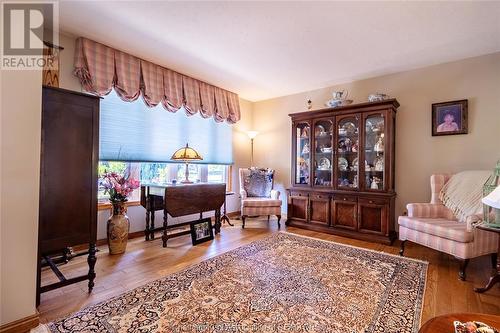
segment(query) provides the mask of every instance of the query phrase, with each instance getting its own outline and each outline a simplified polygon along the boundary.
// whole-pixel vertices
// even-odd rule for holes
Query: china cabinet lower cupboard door
[[[345,229],[353,230],[357,229],[357,201],[355,197],[344,196],[332,200],[332,226]]]
[[[289,216],[292,216],[296,220],[306,221],[307,219],[308,197],[307,194],[297,193],[293,193],[289,196],[288,203],[288,212]]]
[[[358,231],[367,233],[371,233],[383,235],[388,235],[387,224],[387,220],[388,210],[389,204],[382,201],[383,200],[369,199],[361,199],[360,197],[358,206],[359,212],[359,224]]]
[[[329,221],[329,198],[327,195],[319,194],[311,194],[310,199],[310,222],[319,224],[328,225]]]

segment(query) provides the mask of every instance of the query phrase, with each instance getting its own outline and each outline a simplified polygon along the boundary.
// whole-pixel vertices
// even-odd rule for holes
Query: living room
[[[500,152],[498,137],[500,130],[500,2],[275,2],[63,1],[20,7],[14,2],[3,1],[3,14],[10,13],[9,24],[21,19],[15,11],[38,11],[45,21],[41,29],[31,24],[32,37],[42,31],[43,47],[32,49],[45,66],[19,69],[20,60],[31,56],[4,52],[1,73],[2,110],[1,225],[1,332],[192,332],[238,331],[243,332],[493,332],[500,329],[499,247],[500,191]],[[4,25],[10,29],[9,42],[16,39],[15,25]]]

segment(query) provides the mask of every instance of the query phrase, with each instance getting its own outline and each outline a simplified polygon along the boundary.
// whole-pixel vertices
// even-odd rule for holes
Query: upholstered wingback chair
[[[431,176],[431,187],[432,195],[430,203],[411,203],[407,205],[408,216],[400,216],[398,220],[399,228],[399,237],[401,244],[400,254],[403,255],[404,251],[405,242],[410,241],[451,255],[461,260],[459,275],[460,280],[465,280],[466,275],[465,270],[470,259],[484,255],[492,254],[492,260],[496,260],[497,246],[497,234],[474,228],[469,221],[463,222],[459,222],[455,217],[452,211],[445,207],[439,198],[439,194],[443,186],[450,178],[451,174],[435,174]],[[466,220],[476,220],[481,217],[471,216]]]
[[[246,218],[249,217],[267,215],[268,221],[269,223],[270,215],[276,215],[279,229],[280,226],[281,212],[281,206],[282,202],[280,198],[280,192],[273,189],[274,179],[274,170],[269,169],[247,168],[239,168],[239,174],[241,205],[242,228],[245,227]]]

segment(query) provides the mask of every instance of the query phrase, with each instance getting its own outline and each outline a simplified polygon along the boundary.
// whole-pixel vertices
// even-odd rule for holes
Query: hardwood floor
[[[97,275],[95,288],[91,295],[87,293],[87,283],[83,282],[42,294],[39,309],[41,322],[47,322],[65,316],[91,304],[95,304],[199,262],[253,241],[260,239],[278,231],[276,221],[272,219],[269,227],[265,220],[248,219],[245,229],[241,229],[241,221],[234,221],[235,227],[223,225],[222,234],[217,236],[214,241],[201,244],[193,247],[189,235],[168,240],[168,248],[162,248],[160,237],[149,243],[141,237],[129,241],[127,252],[122,255],[109,256],[107,246],[101,246],[97,256],[96,271]],[[412,243],[406,243],[405,256],[425,260],[430,263],[428,273],[422,318],[422,324],[434,316],[450,313],[465,312],[476,312],[500,315],[500,285],[496,285],[489,291],[483,294],[476,294],[472,287],[483,286],[491,273],[490,257],[483,257],[471,260],[467,272],[467,281],[463,282],[458,279],[458,261],[447,255]],[[397,254],[399,249],[398,241],[392,246],[361,241],[290,227],[284,227],[282,222],[282,230],[298,234],[390,253]],[[63,273],[81,274],[87,271],[86,257],[79,257],[60,267]],[[47,269],[42,273],[42,284],[57,281],[51,271]]]

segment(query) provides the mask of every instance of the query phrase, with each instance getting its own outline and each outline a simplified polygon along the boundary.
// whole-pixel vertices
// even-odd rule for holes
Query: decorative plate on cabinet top
[[[338,167],[340,171],[347,171],[348,166],[348,162],[346,158],[342,157],[339,157],[338,162]]]

